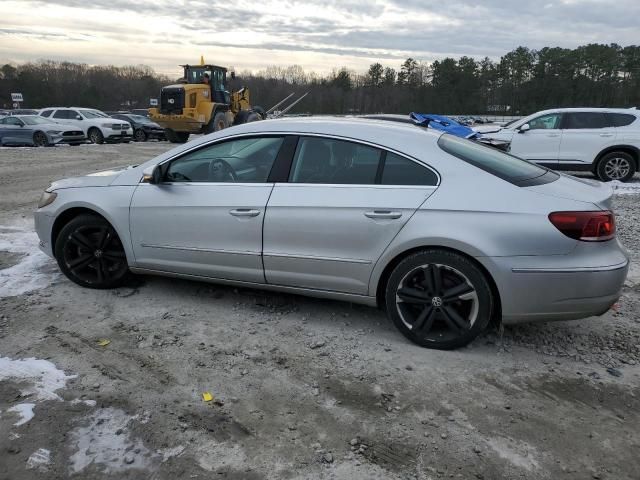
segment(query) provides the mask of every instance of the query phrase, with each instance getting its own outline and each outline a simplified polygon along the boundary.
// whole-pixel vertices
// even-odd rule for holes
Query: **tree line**
[[[499,114],[522,115],[546,108],[578,106],[603,107],[623,107],[640,106],[640,46],[589,44],[572,49],[547,47],[537,50],[519,46],[496,61],[486,58],[479,60],[466,56],[457,59],[448,57],[428,63],[409,58],[398,66],[386,66],[376,62],[365,72],[356,72],[344,67],[323,75],[306,71],[299,66],[272,67],[256,72],[239,72],[235,80],[230,80],[230,88],[250,87],[253,104],[268,108],[289,94],[310,93],[292,112],[321,114],[430,112],[450,114]],[[25,98],[24,106],[41,107],[52,105],[89,106],[106,110],[148,107],[149,98],[157,98],[161,87],[177,80],[157,73],[147,66],[95,66],[66,62],[41,61],[17,66],[5,65],[0,68],[0,104],[10,104],[10,92],[21,92]]]

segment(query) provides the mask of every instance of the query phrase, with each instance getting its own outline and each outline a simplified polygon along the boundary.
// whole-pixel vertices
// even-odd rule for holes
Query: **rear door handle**
[[[372,219],[397,219],[401,217],[403,213],[394,211],[384,210],[375,210],[373,211],[364,213],[365,216]]]
[[[234,209],[229,211],[229,212],[232,216],[241,217],[255,217],[259,215],[261,213],[260,210],[250,209]]]
[[[600,133],[602,134],[598,134],[602,137],[611,137],[615,134],[611,133]]]
[[[558,137],[561,135],[559,134],[548,134],[545,136],[550,137]]]

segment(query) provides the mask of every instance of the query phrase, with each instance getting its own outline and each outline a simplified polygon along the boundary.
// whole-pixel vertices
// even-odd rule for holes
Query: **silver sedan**
[[[486,328],[493,317],[505,323],[582,318],[605,313],[617,300],[628,271],[627,253],[616,238],[610,186],[565,176],[473,142],[413,126],[361,119],[306,118],[270,120],[245,124],[202,137],[134,167],[59,181],[48,187],[34,216],[42,250],[54,258],[70,280],[87,288],[111,288],[123,283],[130,273],[162,275],[289,292],[383,307],[402,334],[422,346],[447,349],[467,344]]]

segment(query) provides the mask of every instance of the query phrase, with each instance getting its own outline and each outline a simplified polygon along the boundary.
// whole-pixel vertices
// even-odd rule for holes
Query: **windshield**
[[[86,118],[90,119],[99,118],[109,118],[108,115],[107,115],[102,112],[95,110],[80,110],[81,114]]]
[[[557,179],[559,175],[547,169],[496,149],[473,141],[447,134],[443,134],[438,141],[440,148],[446,152],[472,165],[518,186],[527,186],[544,183],[548,183]]]
[[[516,118],[516,119],[510,121],[504,124],[503,127],[508,127],[512,125],[518,121],[520,120],[520,118]]]
[[[22,116],[18,118],[28,125],[46,124],[50,123],[50,122],[38,116]]]
[[[142,123],[151,123],[151,120],[148,118],[140,115],[130,114],[132,115],[128,115],[128,118],[135,122]]]

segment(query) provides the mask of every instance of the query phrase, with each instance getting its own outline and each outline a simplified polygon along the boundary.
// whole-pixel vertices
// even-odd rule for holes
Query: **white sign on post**
[[[150,106],[158,106],[158,99],[156,98],[151,98],[150,101]]]
[[[11,93],[11,98],[13,102],[21,102],[25,101],[23,99],[22,93]]]

